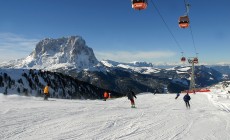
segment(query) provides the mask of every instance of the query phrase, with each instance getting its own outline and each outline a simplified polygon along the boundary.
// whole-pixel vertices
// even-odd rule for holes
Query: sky
[[[230,64],[230,28],[226,25],[230,25],[230,0],[188,0],[191,6],[189,14],[191,25],[189,29],[181,29],[178,25],[178,18],[184,15],[185,11],[184,0],[149,0],[147,9],[139,11],[131,8],[131,0],[102,0],[98,1],[88,0],[9,0],[0,0],[0,62],[16,59],[23,58],[27,56],[34,50],[37,43],[44,38],[53,38],[55,39],[75,35],[82,36],[88,46],[94,50],[95,55],[98,60],[112,60],[120,62],[147,61],[146,62],[159,64],[172,63],[180,63],[181,51],[186,58],[194,57],[198,57],[200,64],[221,64],[226,63]]]
[[[41,97],[10,95],[5,96],[0,93],[0,115],[1,119],[0,128],[1,132],[0,139],[9,140],[13,139],[16,140],[48,140],[52,139],[59,140],[90,140],[147,140],[230,140],[230,119],[229,115],[230,111],[229,96],[220,84],[218,88],[211,88],[212,92],[207,94],[203,93],[191,94],[190,104],[191,108],[187,109],[183,100],[184,94],[182,94],[175,100],[176,94],[158,94],[146,93],[138,94],[136,99],[134,99],[136,108],[132,108],[129,100],[125,97],[114,99],[108,99],[107,101],[97,100],[69,100],[49,98],[49,101],[44,101]]]

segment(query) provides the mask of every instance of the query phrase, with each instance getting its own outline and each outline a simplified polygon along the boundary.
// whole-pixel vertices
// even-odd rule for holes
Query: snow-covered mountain
[[[142,62],[133,62],[127,63],[117,62],[110,60],[105,60],[101,61],[102,64],[107,67],[112,68],[116,68],[123,69],[131,71],[136,72],[143,74],[145,74],[158,73],[161,69],[155,67],[152,63]]]
[[[87,46],[85,41],[82,37],[78,36],[72,36],[70,37],[65,37],[57,39],[52,39],[48,38],[41,41],[37,44],[34,50],[28,57],[21,59],[2,64],[0,64],[0,68],[23,69],[40,69],[54,72],[58,72],[66,74],[102,88],[107,89],[114,90],[121,93],[125,91],[129,88],[135,89],[138,92],[150,91],[154,91],[163,92],[164,87],[170,87],[170,92],[175,92],[186,89],[188,88],[189,84],[191,70],[191,66],[172,66],[166,65],[165,68],[158,68],[163,66],[145,62],[137,62],[125,63],[117,62],[110,60],[104,60],[100,62],[97,60],[92,49]],[[209,85],[218,82],[223,76],[217,72],[205,67],[198,66],[195,71],[201,76],[196,78],[196,82],[198,87],[208,86]]]
[[[57,39],[53,39],[49,38],[42,40],[36,45],[35,49],[28,57],[3,64],[0,65],[1,67],[14,68],[35,69],[42,69],[47,70],[54,71],[58,69],[67,69],[69,70],[74,69],[78,71],[82,70],[83,69],[91,69],[100,64],[98,60],[96,58],[94,54],[92,49],[87,46],[84,39],[82,37],[78,36],[70,36],[72,37],[65,38],[65,37]]]

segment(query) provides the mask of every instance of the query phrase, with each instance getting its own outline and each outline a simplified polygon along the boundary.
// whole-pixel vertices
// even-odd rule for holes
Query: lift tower
[[[194,75],[195,68],[195,64],[199,63],[198,62],[198,61],[197,57],[191,57],[188,59],[188,63],[192,64],[191,78],[190,83],[189,90],[195,90],[195,73]]]

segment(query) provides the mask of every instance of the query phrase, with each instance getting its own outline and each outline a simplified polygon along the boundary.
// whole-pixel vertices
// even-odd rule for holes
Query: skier
[[[190,103],[189,102],[191,98],[188,93],[184,96],[183,100],[184,98],[185,103],[187,108],[190,108]]]
[[[193,93],[196,94],[195,90],[193,90]]]
[[[175,98],[176,100],[180,95],[180,93],[178,92]]]
[[[44,99],[44,100],[48,100],[49,94],[49,84],[47,84],[44,89],[44,96],[45,94]]]
[[[133,97],[137,98],[132,90],[130,90],[127,94],[128,99],[131,101],[131,108],[135,108],[135,104],[134,99]]]
[[[105,91],[104,94],[104,101],[106,101],[106,99],[107,99],[109,95],[107,91]]]

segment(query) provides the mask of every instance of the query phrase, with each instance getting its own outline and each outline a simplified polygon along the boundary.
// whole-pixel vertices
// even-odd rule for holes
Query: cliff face
[[[48,38],[40,41],[36,46],[34,51],[27,57],[26,58],[15,61],[14,64],[8,64],[8,68],[19,68],[42,69],[54,71],[56,69],[74,69],[78,71],[80,71],[83,69],[87,69],[91,68],[95,66],[99,63],[94,54],[93,50],[86,45],[85,40],[81,39],[83,38],[79,36],[73,36],[66,38],[52,39]]]

